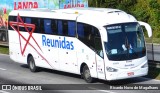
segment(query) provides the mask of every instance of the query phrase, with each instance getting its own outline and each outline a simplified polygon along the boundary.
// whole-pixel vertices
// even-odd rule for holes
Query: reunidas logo
[[[70,50],[74,50],[73,41],[67,41],[65,37],[62,38],[62,40],[60,36],[59,39],[54,39],[48,38],[44,35],[42,35],[42,45],[45,46],[58,48]]]

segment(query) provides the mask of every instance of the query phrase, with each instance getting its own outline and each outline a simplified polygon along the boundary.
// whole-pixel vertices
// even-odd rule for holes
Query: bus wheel
[[[85,65],[83,69],[83,76],[84,80],[88,83],[92,83],[93,82],[93,78],[91,76],[89,69],[87,65]]]
[[[32,72],[36,72],[37,70],[37,66],[36,68],[35,62],[32,56],[31,55],[28,59],[28,64],[31,71]]]

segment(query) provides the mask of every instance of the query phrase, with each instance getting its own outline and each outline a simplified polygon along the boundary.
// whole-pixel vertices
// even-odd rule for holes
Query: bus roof
[[[13,10],[14,11],[29,11],[44,12],[52,12],[63,13],[67,13],[74,14],[75,12],[79,12],[79,14],[86,14],[86,12],[90,12],[94,13],[99,12],[104,12],[108,13],[117,12],[125,12],[117,9],[107,8],[94,8],[90,7],[88,8],[75,8],[61,9],[55,9],[51,10],[53,9],[41,8],[37,8],[27,9]]]
[[[96,26],[102,26],[110,24],[120,23],[129,22],[133,22],[137,21],[132,15],[128,14],[125,12],[121,10],[108,8],[77,8],[61,9],[54,9],[54,10],[42,8],[38,9],[31,9],[15,10],[10,13],[10,15],[12,15],[17,16],[18,12],[20,16],[38,17],[45,18],[62,19],[73,20],[77,20],[77,22],[81,22],[89,24]]]

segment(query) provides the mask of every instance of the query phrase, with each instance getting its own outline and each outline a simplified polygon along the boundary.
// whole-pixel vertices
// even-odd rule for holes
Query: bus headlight
[[[106,70],[109,72],[117,72],[118,70],[114,68],[110,67],[106,67]]]
[[[146,63],[142,66],[141,67],[141,68],[145,68],[148,67],[148,63]]]

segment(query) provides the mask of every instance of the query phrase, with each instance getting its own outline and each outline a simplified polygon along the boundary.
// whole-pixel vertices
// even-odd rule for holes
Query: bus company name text
[[[53,47],[57,48],[70,50],[74,50],[73,41],[69,41],[65,39],[67,38],[63,37],[64,38],[59,37],[59,39],[54,39],[48,38],[44,35],[42,35],[42,45],[44,46]]]

